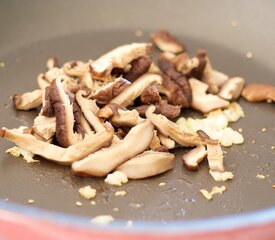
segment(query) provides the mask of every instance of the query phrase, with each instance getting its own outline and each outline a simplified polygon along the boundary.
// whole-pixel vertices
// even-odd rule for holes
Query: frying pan
[[[220,184],[212,180],[208,173],[207,163],[203,163],[198,172],[189,172],[182,167],[180,157],[187,150],[183,149],[174,151],[177,157],[174,170],[153,178],[130,182],[122,187],[107,186],[103,179],[74,177],[68,167],[61,166],[41,159],[40,164],[27,164],[24,160],[11,157],[3,152],[13,144],[0,139],[0,236],[12,239],[20,237],[39,239],[74,239],[86,239],[90,237],[119,239],[123,238],[132,239],[158,239],[171,238],[220,239],[229,236],[241,239],[244,236],[250,239],[275,239],[275,195],[272,186],[275,182],[274,174],[275,164],[273,144],[275,134],[274,104],[261,103],[251,104],[241,98],[240,103],[245,112],[246,117],[231,125],[235,129],[242,128],[245,140],[244,144],[227,148],[225,159],[226,168],[234,172],[234,180]],[[23,112],[14,110],[10,99],[10,95],[36,89],[36,75],[45,70],[45,61],[52,56],[58,57],[61,63],[70,60],[83,60],[94,59],[116,46],[132,42],[148,41],[150,32],[161,29],[167,29],[188,46],[188,51],[193,55],[198,47],[203,47],[207,49],[214,68],[233,76],[242,76],[249,82],[261,82],[274,83],[275,53],[272,49],[275,40],[274,1],[198,1],[78,1],[2,0],[0,10],[0,60],[1,64],[0,71],[0,126],[12,128],[22,125],[30,126],[37,111]],[[209,189],[216,185],[225,185],[228,190],[221,196],[217,196],[211,201],[206,201],[198,191],[202,188]],[[98,190],[95,207],[78,195],[78,189],[86,185],[90,185]],[[102,229],[91,225],[88,221],[93,217],[104,214],[112,215],[115,219],[114,223]],[[122,189],[129,193],[123,197],[118,197],[113,194]],[[245,55],[249,51],[253,53],[253,59],[248,60]],[[269,177],[261,180],[255,177],[258,173]],[[142,30],[143,35],[138,38],[135,34],[135,30]],[[194,112],[184,111],[184,116],[193,116]],[[125,226],[129,220],[134,221],[131,228]],[[29,198],[35,200],[33,205],[27,204]],[[77,207],[75,201],[82,201],[82,207]],[[158,186],[161,181],[167,184],[162,187]],[[238,22],[237,26],[232,26],[232,21]],[[268,129],[263,133],[262,128]]]

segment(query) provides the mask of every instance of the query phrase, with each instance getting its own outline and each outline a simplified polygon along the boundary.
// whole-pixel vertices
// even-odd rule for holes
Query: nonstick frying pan
[[[87,219],[98,215],[111,214],[116,220],[113,228],[105,228],[106,232],[116,232],[124,227],[126,222],[130,220],[134,222],[132,231],[146,232],[150,237],[151,230],[157,232],[185,234],[187,230],[191,233],[208,230],[215,233],[219,230],[247,227],[257,225],[263,238],[274,237],[275,204],[275,191],[272,187],[275,183],[274,171],[275,167],[274,142],[275,137],[274,104],[261,103],[251,104],[241,98],[240,102],[245,112],[246,117],[231,125],[235,129],[242,128],[245,139],[245,144],[226,149],[225,161],[227,169],[233,171],[235,176],[234,180],[220,184],[212,180],[208,173],[207,163],[203,163],[198,172],[189,172],[182,167],[180,157],[186,150],[175,150],[177,160],[174,170],[153,178],[131,182],[119,188],[106,185],[103,179],[74,177],[69,168],[43,160],[38,164],[28,164],[23,160],[12,157],[4,153],[12,144],[2,140],[0,146],[0,192],[3,223],[1,233],[6,220],[16,212],[35,219],[40,216],[51,220],[44,227],[53,222],[69,223],[75,226],[81,225],[83,232],[87,230]],[[132,42],[148,41],[150,32],[161,29],[167,29],[185,43],[190,53],[194,55],[196,48],[203,47],[207,49],[212,63],[215,68],[232,76],[243,76],[247,82],[264,82],[274,84],[275,54],[272,50],[275,39],[274,2],[270,1],[180,1],[38,1],[31,0],[13,1],[1,1],[0,8],[0,64],[0,126],[12,128],[22,125],[30,126],[37,111],[23,112],[14,110],[10,99],[10,95],[36,89],[36,75],[45,70],[45,61],[52,56],[58,57],[61,63],[70,60],[83,60],[94,59],[116,46]],[[209,189],[215,185],[225,185],[228,190],[221,196],[217,196],[211,201],[206,201],[198,191],[202,188]],[[86,185],[90,185],[97,189],[96,206],[78,196],[78,189]],[[124,190],[129,193],[123,197],[118,197],[113,194],[118,190]],[[142,30],[143,35],[138,38],[135,34],[135,30]],[[253,53],[253,58],[249,60],[245,57],[248,51]],[[194,116],[194,112],[184,111],[184,116]],[[262,180],[256,178],[257,174],[269,176]],[[75,201],[82,201],[83,207],[77,207]],[[35,201],[32,206],[28,206],[28,198]],[[159,182],[166,182],[165,186],[159,187]],[[18,226],[12,220],[10,226]],[[262,128],[268,129],[263,133]]]

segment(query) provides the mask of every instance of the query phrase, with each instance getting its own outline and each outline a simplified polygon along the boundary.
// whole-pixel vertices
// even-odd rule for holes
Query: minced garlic
[[[10,154],[15,157],[20,157],[21,154],[23,157],[23,159],[25,159],[27,163],[36,163],[40,161],[38,160],[33,159],[34,155],[34,154],[20,147],[16,146],[13,147],[8,149],[5,152]]]
[[[95,197],[96,195],[96,189],[94,189],[89,186],[86,186],[79,189],[79,191],[80,195],[84,198],[87,199],[91,199]]]
[[[113,220],[114,222],[114,218],[110,215],[101,215],[97,216],[95,218],[91,219],[91,223],[99,225],[106,225],[112,222]]]
[[[126,174],[122,173],[124,172],[118,171],[116,171],[112,173],[107,175],[106,180],[105,178],[105,182],[111,185],[121,186],[121,185],[126,183],[128,182],[128,178],[127,178]]]

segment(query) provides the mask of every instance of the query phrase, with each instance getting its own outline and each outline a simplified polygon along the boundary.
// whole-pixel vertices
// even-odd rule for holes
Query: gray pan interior
[[[257,1],[118,1],[0,1],[0,62],[5,62],[5,67],[0,67],[0,126],[12,128],[22,125],[30,126],[37,111],[23,112],[14,110],[10,98],[12,94],[28,91],[36,88],[36,75],[45,70],[45,63],[48,57],[55,56],[59,58],[61,63],[70,60],[83,60],[94,59],[115,46],[136,41],[148,41],[151,30],[168,29],[187,45],[190,53],[194,53],[197,48],[204,47],[208,50],[214,67],[232,76],[237,75],[244,77],[249,82],[266,82],[274,84],[275,54],[273,47],[275,40],[274,2],[266,0],[264,5]],[[28,164],[22,159],[17,159],[3,152],[14,144],[0,139],[0,198],[16,202],[26,204],[29,198],[35,200],[34,206],[49,210],[88,216],[110,214],[119,219],[160,220],[164,223],[168,220],[182,220],[204,218],[240,213],[275,206],[275,195],[272,186],[275,182],[274,174],[275,138],[274,104],[261,103],[252,104],[239,100],[247,116],[231,126],[235,129],[242,128],[245,139],[245,144],[227,148],[225,158],[226,168],[234,172],[235,180],[224,183],[217,183],[209,176],[206,161],[202,164],[198,172],[189,172],[182,167],[180,156],[187,150],[176,150],[176,164],[174,170],[159,176],[144,180],[132,181],[121,187],[114,187],[105,184],[103,179],[74,177],[68,167],[62,166],[43,160],[38,164]],[[209,189],[216,185],[225,185],[228,190],[221,196],[216,196],[210,203],[197,191],[202,188]],[[86,185],[90,185],[98,190],[94,206],[79,196],[78,189]],[[122,198],[114,195],[117,190],[125,190],[128,194]],[[143,37],[136,37],[134,32],[139,29],[145,32]],[[246,59],[245,54],[249,50],[255,57],[251,60]],[[270,176],[262,180],[256,178],[257,173]],[[240,24],[236,27],[230,26],[233,19]],[[77,207],[75,201],[82,201],[83,207]],[[194,116],[193,112],[185,111],[182,114]],[[165,186],[159,187],[160,182],[166,182]],[[262,132],[261,128],[266,128],[267,132]],[[251,140],[256,140],[256,144],[252,144]]]

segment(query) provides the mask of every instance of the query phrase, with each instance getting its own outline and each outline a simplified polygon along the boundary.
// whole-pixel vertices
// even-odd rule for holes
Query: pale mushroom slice
[[[157,130],[154,130],[154,135],[150,144],[149,147],[151,150],[159,152],[166,152],[169,150],[164,146],[162,146],[158,135],[157,132]]]
[[[197,132],[200,137],[206,142],[207,150],[207,157],[210,170],[213,171],[224,172],[225,170],[224,164],[223,161],[224,155],[223,157],[223,152],[220,145],[218,141],[216,140],[211,139],[204,131],[200,130],[197,131]]]
[[[176,54],[182,52],[186,50],[186,47],[168,32],[164,31],[157,31],[159,32],[154,32],[151,36],[151,38],[154,44],[161,50],[165,52],[175,53]]]
[[[39,89],[43,90],[44,89],[49,86],[50,86],[50,82],[46,79],[44,74],[42,73],[40,73],[37,77],[37,82]]]
[[[151,151],[146,151],[141,154],[134,157],[117,167],[116,170],[122,172],[126,175],[128,179],[141,179],[158,175],[167,171],[173,168],[173,166],[175,155],[171,153],[165,152],[157,152],[153,151],[149,150]]]
[[[244,87],[245,81],[243,78],[239,77],[235,77],[229,79],[222,85],[220,90],[218,94],[218,96],[226,100],[228,100],[230,101],[238,99]]]
[[[55,67],[58,67],[59,66],[58,61],[59,60],[55,57],[52,57],[48,59],[46,63],[46,66],[48,69],[49,70]]]
[[[102,56],[98,59],[91,63],[91,72],[93,77],[100,80],[109,81],[111,78],[112,80],[111,73],[114,68],[120,68],[124,69],[127,65],[135,59],[136,59],[142,56],[147,55],[151,53],[152,45],[153,44],[147,43],[131,43],[133,44],[124,45],[116,48]]]
[[[95,102],[95,100],[88,99],[83,96],[85,93],[85,91],[79,90],[76,94],[76,100],[82,111],[85,117],[90,124],[95,130],[97,132],[105,131],[105,126],[104,128],[103,120],[99,119],[96,115],[98,111],[99,108],[97,106]]]
[[[42,90],[40,89],[38,89],[31,92],[27,92],[21,95],[19,94],[15,94],[13,97],[13,102],[16,109],[21,110],[28,110],[33,109],[40,106],[42,103]]]
[[[89,72],[90,71],[90,67],[89,63],[85,63],[81,61],[71,61],[73,62],[68,62],[63,65],[63,70],[65,74],[71,77],[79,77],[79,78],[83,77],[84,74]]]
[[[61,80],[58,76],[57,79],[52,82],[50,86],[50,95],[51,103],[53,104],[55,112],[56,122],[56,139],[59,145],[63,147],[67,147],[76,143],[82,140],[82,136],[74,132],[74,123],[73,106],[70,101],[69,97],[66,93],[62,86],[61,81]]]
[[[0,136],[8,140],[13,142],[20,147],[36,155],[42,156],[44,158],[61,164],[68,165],[77,160],[79,160],[96,151],[104,147],[109,146],[112,140],[113,136],[113,131],[111,128],[107,128],[106,131],[94,134],[95,135],[86,136],[82,141],[68,147],[69,148],[64,148],[39,140],[31,134],[25,134],[17,132],[14,130],[10,130],[3,128],[0,131]]]
[[[211,94],[207,94],[206,92],[208,88],[208,85],[196,79],[192,78],[189,81],[192,91],[193,96],[192,100],[191,107],[202,112],[203,113],[207,113],[213,110],[228,107],[230,103],[230,102],[223,99],[215,95]]]
[[[164,116],[160,114],[155,114],[154,112],[155,108],[154,106],[150,106],[146,112],[146,117],[151,120],[160,133],[167,137],[169,137],[174,140],[179,144],[185,147],[201,145],[202,145],[206,144],[200,139],[200,137],[194,134],[190,134],[182,131],[178,126],[178,125],[173,122],[169,120]]]
[[[121,77],[117,78],[116,78],[114,82],[111,82],[107,84],[101,88],[91,96],[92,99],[96,99],[97,103],[103,105],[104,105],[108,104],[111,100],[117,96],[126,89],[130,84],[131,86],[131,82]]]
[[[212,79],[218,87],[219,89],[229,78],[229,76],[225,74],[224,73],[213,69],[212,72]]]
[[[34,120],[33,129],[34,133],[40,137],[40,139],[44,139],[43,140],[48,142],[49,141],[54,137],[56,130],[56,118],[54,117],[47,117],[42,115],[38,115]]]
[[[166,147],[168,149],[173,149],[177,146],[176,145],[175,141],[168,137],[164,135],[159,132],[158,131],[158,136],[160,141],[162,145]]]
[[[144,91],[147,87],[155,83],[157,84],[161,84],[162,82],[162,78],[160,75],[147,73],[140,77],[133,83],[123,91],[116,97],[109,102],[119,104],[125,107],[126,107],[132,104],[136,98],[140,96]]]
[[[207,153],[207,152],[204,145],[200,145],[195,148],[191,150],[182,156],[184,166],[189,170],[195,171],[198,170],[199,165],[198,164],[206,157]]]
[[[144,151],[149,145],[153,137],[153,133],[154,127],[150,120],[145,120],[132,128],[123,140],[116,143],[107,148],[104,148],[94,153],[79,161],[72,164],[72,171],[77,175],[104,176],[107,174],[126,161],[140,153]]]
[[[110,122],[115,126],[118,127],[122,126],[123,127],[131,127],[135,126],[143,120],[139,115],[139,113],[135,110],[128,110],[118,109],[116,114],[115,114],[110,118]]]

